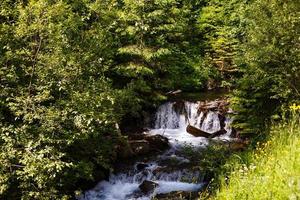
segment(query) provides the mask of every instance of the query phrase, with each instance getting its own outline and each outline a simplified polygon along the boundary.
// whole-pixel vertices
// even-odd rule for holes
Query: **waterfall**
[[[198,112],[198,109],[201,103],[188,102],[184,102],[183,109],[175,109],[175,102],[169,102],[160,106],[157,111],[155,115],[155,122],[154,129],[180,129],[182,130],[186,128],[188,124],[192,125],[204,131],[211,133],[215,132],[221,129],[220,121],[217,112],[208,111],[208,113]]]
[[[182,177],[191,182],[194,178],[199,176],[198,172],[189,171],[184,169],[175,171],[168,173],[164,172],[158,173],[153,172],[160,167],[155,163],[148,163],[148,165],[145,169],[141,170],[137,170],[136,167],[131,171],[127,173],[122,173],[115,175],[112,174],[109,179],[109,181],[101,181],[94,189],[87,192],[79,197],[80,200],[133,200],[149,200],[156,194],[161,194],[168,193],[174,191],[196,191],[200,189],[203,185],[202,183],[198,183],[181,182]],[[159,185],[152,194],[146,195],[139,192],[139,185],[145,180],[150,180],[154,181]]]
[[[158,108],[158,112],[157,110],[155,117],[156,118],[155,123],[155,129],[161,129],[159,128],[166,129],[174,129],[179,127],[180,117],[179,113],[176,112],[174,108],[174,103],[170,102],[168,102]]]
[[[217,113],[210,111],[209,111],[206,116],[203,122],[200,126],[201,126],[200,129],[207,132],[212,133],[217,131],[221,129],[219,117]]]
[[[159,107],[156,112],[153,127],[154,128],[145,134],[159,134],[168,138],[171,145],[171,148],[147,163],[143,163],[146,167],[141,170],[137,167],[137,163],[131,170],[110,175],[109,181],[102,181],[93,189],[86,192],[77,199],[82,200],[149,200],[157,194],[162,194],[174,191],[198,191],[203,185],[203,183],[194,183],[194,177],[201,177],[198,171],[181,168],[176,170],[169,171],[169,170],[164,171],[159,169],[166,167],[164,163],[169,160],[172,161],[177,160],[178,164],[186,163],[190,163],[191,161],[177,153],[180,153],[181,148],[186,146],[187,144],[196,147],[204,146],[208,145],[208,138],[196,137],[186,132],[187,125],[192,125],[204,131],[211,133],[221,129],[221,125],[218,113],[213,111],[203,112],[199,112],[200,103],[190,102],[182,102],[178,103],[174,102],[167,102]],[[146,180],[155,181],[159,186],[149,194],[142,194],[138,186]],[[228,139],[231,132],[230,123],[231,125],[231,120],[225,117],[225,129],[227,133],[218,139]]]

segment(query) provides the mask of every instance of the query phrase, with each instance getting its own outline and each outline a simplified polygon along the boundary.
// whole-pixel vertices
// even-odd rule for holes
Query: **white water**
[[[144,170],[138,171],[135,166],[128,172],[110,176],[109,181],[102,181],[93,189],[87,192],[78,198],[81,200],[148,200],[156,194],[167,193],[174,191],[197,191],[202,188],[203,183],[191,183],[194,177],[199,177],[199,173],[186,170],[174,171],[168,173],[164,172],[160,172],[156,173],[155,171],[164,166],[159,166],[159,160],[176,159],[178,164],[191,162],[189,160],[175,154],[183,145],[192,145],[196,147],[208,145],[208,139],[200,137],[195,137],[189,134],[185,130],[188,124],[190,124],[203,130],[211,133],[220,130],[220,122],[217,113],[209,111],[206,115],[202,112],[198,113],[198,103],[185,102],[183,112],[177,111],[174,106],[175,103],[169,102],[168,103],[161,105],[156,112],[154,128],[145,134],[159,134],[168,138],[172,148],[156,158],[158,159],[148,163],[148,166]],[[139,189],[139,185],[145,180],[150,180],[158,183],[158,187],[149,195],[143,195]],[[218,139],[228,139],[231,132],[230,124],[231,120],[227,119],[225,121],[225,129],[227,133]],[[181,182],[183,177],[184,177],[185,182]]]
[[[160,106],[155,116],[155,129],[150,130],[149,134],[159,134],[167,137],[174,148],[185,145],[202,146],[208,145],[208,139],[201,137],[195,137],[185,131],[188,124],[192,125],[200,129],[209,133],[215,132],[221,129],[221,127],[217,112],[209,111],[206,115],[202,112],[198,112],[198,108],[201,103],[184,102],[184,113],[176,112],[174,107],[176,103],[169,102]],[[229,139],[231,132],[230,124],[231,122],[228,118],[225,121],[225,130],[228,132],[225,134],[217,139]]]

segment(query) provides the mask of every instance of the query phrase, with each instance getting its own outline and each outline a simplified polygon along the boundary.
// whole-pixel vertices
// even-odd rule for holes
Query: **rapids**
[[[157,111],[153,120],[154,122],[152,126],[146,134],[159,134],[168,138],[171,145],[171,148],[154,159],[146,163],[146,167],[141,170],[137,169],[137,163],[128,171],[116,174],[111,174],[108,181],[102,181],[94,188],[86,192],[77,199],[82,200],[148,200],[157,194],[169,193],[173,191],[199,191],[204,184],[200,181],[194,181],[194,177],[199,177],[199,172],[186,169],[176,170],[169,172],[161,172],[157,169],[164,167],[162,161],[170,159],[176,159],[179,164],[184,163],[189,163],[189,160],[179,155],[180,149],[186,145],[190,145],[194,147],[205,147],[208,143],[208,139],[201,137],[195,137],[189,134],[185,130],[188,124],[192,125],[199,128],[204,131],[211,133],[220,130],[221,127],[219,118],[217,112],[210,111],[206,114],[198,111],[199,103],[191,102],[186,101],[179,109],[177,107],[175,102],[168,102],[160,106]],[[148,180],[156,182],[159,185],[152,192],[146,195],[140,191],[139,186],[144,180]],[[230,126],[231,120],[227,118],[225,120],[225,129],[228,133],[216,139],[229,140],[230,138],[231,129]]]

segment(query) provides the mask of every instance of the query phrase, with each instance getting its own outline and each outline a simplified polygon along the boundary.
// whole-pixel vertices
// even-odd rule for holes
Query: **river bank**
[[[300,164],[300,128],[299,111],[295,116],[288,119],[272,125],[269,131],[266,132],[267,138],[263,141],[256,143],[256,147],[232,157],[226,161],[227,167],[223,169],[223,172],[219,174],[215,182],[215,191],[214,195],[211,195],[210,199],[221,200],[225,199],[229,200],[233,200],[237,199],[244,200],[277,199],[275,200],[288,199],[300,199]]]
[[[219,99],[200,101],[189,101],[178,99],[169,101],[161,105],[154,114],[153,117],[143,133],[128,135],[131,152],[135,155],[135,159],[129,159],[125,162],[117,163],[115,172],[109,176],[108,180],[101,181],[95,188],[86,192],[79,197],[80,200],[104,199],[106,200],[149,199],[153,198],[164,199],[170,198],[175,195],[184,196],[189,199],[195,199],[200,191],[205,189],[212,178],[216,176],[216,169],[224,163],[225,158],[233,152],[233,148],[230,147],[231,141],[237,141],[236,135],[230,126],[231,122],[229,115],[232,111],[228,108],[228,103],[224,97]],[[200,137],[196,137],[186,132],[186,127],[191,124],[200,129],[209,133],[213,133],[223,128],[226,130],[224,134],[214,139]]]

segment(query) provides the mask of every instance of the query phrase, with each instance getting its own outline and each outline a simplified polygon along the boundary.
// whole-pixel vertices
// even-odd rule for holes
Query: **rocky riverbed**
[[[199,164],[188,151],[193,152],[200,152],[205,149],[212,143],[230,143],[235,140],[236,133],[230,128],[231,120],[228,115],[231,111],[226,100],[222,100],[191,102],[179,100],[165,103],[158,108],[149,127],[145,127],[145,132],[137,134],[128,134],[130,156],[136,156],[135,163],[120,164],[115,174],[111,174],[108,181],[102,181],[93,189],[86,192],[79,197],[80,200],[130,200],[146,200],[155,197],[159,199],[174,199],[178,195],[188,199],[193,199],[197,197],[197,194],[210,179],[206,174],[202,174],[201,166]],[[213,133],[222,129],[225,129],[225,133],[213,139],[202,137],[197,137],[185,131],[189,124],[199,129],[208,133]]]

